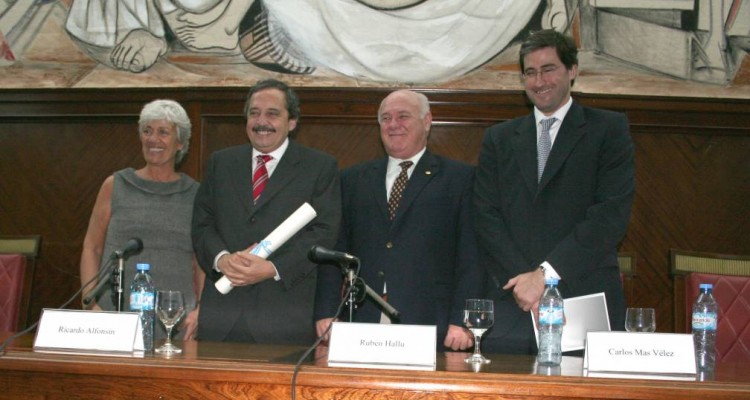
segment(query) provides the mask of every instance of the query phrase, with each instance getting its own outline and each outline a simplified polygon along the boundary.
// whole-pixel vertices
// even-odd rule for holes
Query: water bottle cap
[[[703,283],[699,284],[699,289],[712,289],[713,285],[709,283]]]
[[[558,283],[558,279],[554,278],[546,278],[545,281],[545,285],[557,285]]]
[[[150,264],[146,263],[137,263],[136,265],[136,269],[139,271],[149,271],[150,269]]]

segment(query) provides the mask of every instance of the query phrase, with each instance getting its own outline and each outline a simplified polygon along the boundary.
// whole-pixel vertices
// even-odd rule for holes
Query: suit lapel
[[[240,176],[238,179],[229,179],[236,185],[235,189],[242,204],[246,209],[248,213],[252,213],[253,207],[252,192],[253,188],[252,177],[253,170],[252,153],[252,147],[249,145],[245,146],[247,151],[241,153],[233,160],[234,168],[230,169]]]
[[[517,158],[522,177],[527,189],[531,193],[537,192],[537,157],[536,124],[534,115],[530,114],[519,124],[511,143],[514,153]]]
[[[400,220],[425,187],[438,172],[439,174],[440,166],[437,160],[429,151],[425,152],[416,166],[408,182],[404,191],[395,216],[393,226],[397,225]]]
[[[374,200],[377,205],[382,218],[387,221],[388,217],[387,196],[385,185],[385,177],[386,175],[388,158],[386,157],[372,164],[372,166],[367,172],[368,187],[374,188]]]
[[[549,156],[539,187],[540,192],[546,185],[556,174],[584,134],[585,118],[583,114],[583,108],[575,102],[574,102],[566,115],[559,130]]]

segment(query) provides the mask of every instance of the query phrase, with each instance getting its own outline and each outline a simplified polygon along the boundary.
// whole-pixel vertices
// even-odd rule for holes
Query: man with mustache
[[[218,151],[209,160],[202,185],[195,199],[192,227],[193,244],[199,263],[211,280],[216,281],[224,274],[235,288],[227,294],[221,294],[213,284],[205,284],[201,300],[199,340],[308,345],[315,340],[313,307],[316,285],[316,265],[306,259],[308,251],[313,245],[334,246],[339,227],[341,208],[337,161],[331,156],[295,143],[287,136],[296,128],[300,114],[299,101],[294,91],[282,82],[270,79],[259,82],[250,89],[245,106],[246,130],[250,143]],[[250,250],[306,201],[316,210],[318,216],[266,259],[250,254]]]

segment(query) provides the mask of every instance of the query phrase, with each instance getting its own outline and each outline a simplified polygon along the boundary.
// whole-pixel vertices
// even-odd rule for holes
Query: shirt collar
[[[425,152],[426,151],[426,147],[419,152],[410,158],[406,159],[399,159],[389,156],[388,159],[388,163],[387,167],[389,171],[391,170],[398,169],[400,172],[400,168],[399,164],[404,161],[412,161],[413,165],[409,168],[412,168],[417,165],[419,161]]]
[[[283,143],[275,150],[269,153],[263,153],[254,148],[253,148],[252,152],[252,156],[254,160],[260,155],[267,154],[272,157],[275,162],[281,159],[288,147],[289,143],[289,138],[287,137]]]
[[[565,117],[572,105],[573,101],[572,97],[569,97],[568,101],[561,107],[552,115],[548,116],[544,114],[535,106],[534,111],[535,120],[537,125],[544,119],[555,117],[556,119],[555,124],[561,123]]]

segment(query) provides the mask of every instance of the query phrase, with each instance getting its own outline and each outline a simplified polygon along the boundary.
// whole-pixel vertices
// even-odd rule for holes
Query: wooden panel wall
[[[208,89],[183,88],[179,89],[38,90],[0,91],[0,235],[41,234],[42,246],[34,280],[31,319],[36,320],[42,307],[58,307],[79,288],[78,261],[89,215],[102,180],[114,171],[128,166],[139,167],[143,163],[137,136],[137,116],[143,104],[155,98],[172,98],[181,102],[189,112],[194,125],[190,152],[181,169],[200,180],[203,165],[212,151],[246,141],[242,111],[246,88]],[[750,100],[575,95],[583,104],[627,112],[636,149],[636,195],[630,229],[620,249],[637,255],[637,272],[627,299],[630,305],[656,307],[659,332],[673,331],[672,279],[669,273],[669,248],[744,254],[750,254],[750,202]],[[384,155],[374,117],[379,103],[389,90],[380,89],[298,88],[303,114],[295,140],[337,156],[341,168]],[[475,164],[485,127],[530,112],[522,92],[424,90],[431,100],[435,123],[429,146],[438,153]]]

